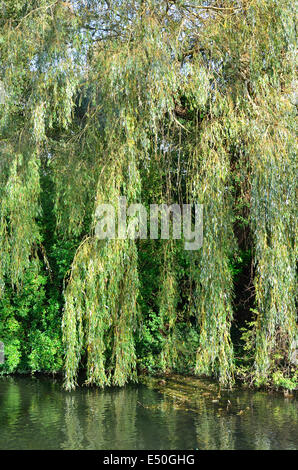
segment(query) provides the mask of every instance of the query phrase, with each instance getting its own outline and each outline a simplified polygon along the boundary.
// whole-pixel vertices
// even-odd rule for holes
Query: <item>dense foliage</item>
[[[255,385],[297,386],[298,337],[295,298],[296,289],[297,231],[296,217],[297,165],[295,137],[295,10],[291,0],[186,1],[182,0],[37,1],[3,0],[0,9],[0,78],[5,88],[5,101],[0,107],[0,337],[6,346],[6,363],[0,367],[3,373],[18,371],[65,371],[65,388],[75,387],[79,370],[85,370],[87,384],[122,385],[137,378],[137,372],[177,372],[215,375],[223,385],[231,385],[237,376]],[[196,202],[204,205],[204,244],[199,251],[185,251],[183,240],[100,240],[95,236],[96,208],[101,202],[117,205],[119,196],[125,196],[129,202],[179,204]]]

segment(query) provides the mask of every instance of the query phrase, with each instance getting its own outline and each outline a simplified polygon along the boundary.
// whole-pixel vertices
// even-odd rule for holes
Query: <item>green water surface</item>
[[[147,385],[130,385],[121,389],[114,388],[103,391],[95,388],[81,387],[70,393],[63,390],[60,381],[49,378],[19,377],[0,377],[0,449],[100,449],[104,450],[171,449],[298,449],[298,413],[297,400],[292,397],[286,398],[282,395],[238,389],[231,391],[219,391],[217,385],[208,381],[190,381],[186,384],[178,378],[165,382],[149,381]]]

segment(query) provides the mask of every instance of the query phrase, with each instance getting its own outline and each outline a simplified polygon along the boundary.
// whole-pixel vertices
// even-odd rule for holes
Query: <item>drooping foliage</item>
[[[297,163],[295,137],[295,26],[293,4],[288,0],[163,1],[151,0],[73,1],[68,2],[39,0],[32,2],[2,1],[0,23],[0,79],[5,87],[5,102],[0,107],[0,337],[7,346],[8,361],[1,368],[6,372],[18,370],[65,370],[66,389],[75,387],[80,369],[86,370],[86,383],[100,386],[121,385],[137,377],[137,369],[187,372],[217,376],[222,384],[232,384],[236,373],[257,383],[294,384],[298,342],[295,297],[296,288],[297,228],[295,216]],[[96,235],[97,205],[111,203],[117,213],[119,197],[125,197],[128,204],[203,204],[204,244],[198,251],[184,251],[183,240],[134,240],[123,237],[113,240],[99,240]],[[237,276],[241,270],[249,285],[239,283]],[[243,319],[239,314],[238,301],[247,310]],[[250,325],[240,337],[246,319]]]

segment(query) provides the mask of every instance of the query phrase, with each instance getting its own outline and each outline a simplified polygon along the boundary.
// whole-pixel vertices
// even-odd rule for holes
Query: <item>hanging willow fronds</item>
[[[2,1],[0,23],[0,79],[6,90],[4,103],[0,105],[0,287],[2,298],[20,291],[29,271],[37,278],[40,270],[50,271],[55,263],[58,276],[48,276],[46,293],[57,286],[62,320],[65,358],[66,388],[74,388],[81,367],[86,370],[86,382],[103,387],[110,384],[121,385],[136,379],[138,354],[148,356],[156,369],[173,370],[177,367],[177,351],[181,351],[188,331],[197,338],[189,367],[192,372],[218,376],[221,383],[232,384],[236,368],[231,335],[232,324],[236,329],[244,322],[234,304],[235,286],[239,289],[236,296],[245,304],[246,286],[240,286],[232,266],[245,238],[247,252],[253,259],[252,275],[248,264],[242,267],[254,288],[252,302],[257,319],[251,332],[253,348],[249,374],[258,384],[270,381],[276,370],[292,381],[298,342],[295,310],[297,243],[296,205],[297,169],[295,130],[295,29],[293,6],[291,0],[196,1],[109,1],[74,1],[66,2],[39,0],[33,3]],[[148,208],[151,203],[201,203],[204,207],[204,241],[201,250],[183,254],[178,240],[162,240],[145,253],[145,245],[124,237],[113,240],[98,240],[95,233],[97,205],[109,203],[117,210],[121,195],[130,203],[143,203]],[[56,261],[55,256],[63,243],[76,247],[73,259]],[[148,343],[139,350],[135,338],[140,319],[145,327]],[[141,279],[148,279],[147,300],[141,301]],[[139,263],[149,252],[152,259],[148,265]],[[154,274],[146,272],[156,259]],[[245,229],[235,222],[242,216]],[[245,213],[238,210],[245,198]],[[251,312],[247,310],[246,317],[253,320]]]
[[[175,272],[175,253],[173,249],[173,239],[164,243],[163,254],[163,259],[161,277],[161,286],[159,296],[159,312],[162,322],[162,326],[165,336],[165,342],[161,354],[161,367],[163,371],[175,369],[177,358],[177,347],[175,330],[177,318],[177,305],[179,298],[179,290],[177,280],[177,275]]]
[[[234,244],[232,221],[232,206],[230,188],[229,157],[224,146],[224,127],[217,122],[206,126],[201,135],[201,142],[196,152],[195,164],[200,170],[194,183],[193,194],[194,198],[204,204],[204,238],[202,251],[199,256],[199,266],[196,281],[197,286],[195,298],[196,312],[200,330],[200,344],[197,352],[196,373],[209,375],[216,372],[222,383],[232,382],[233,370],[233,351],[230,338],[230,330],[232,318],[232,279],[229,267],[229,258],[233,252]]]

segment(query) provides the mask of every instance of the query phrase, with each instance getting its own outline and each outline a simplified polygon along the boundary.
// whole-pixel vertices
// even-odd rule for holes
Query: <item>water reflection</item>
[[[129,386],[123,389],[111,389],[103,392],[97,389],[81,388],[71,393],[63,391],[59,382],[49,379],[1,377],[0,382],[0,449],[197,449],[298,449],[298,409],[296,400],[259,392],[244,391],[222,392],[219,396],[216,385],[206,381],[202,382],[190,383],[186,386],[178,381],[162,389],[163,393],[159,393],[154,386]]]

